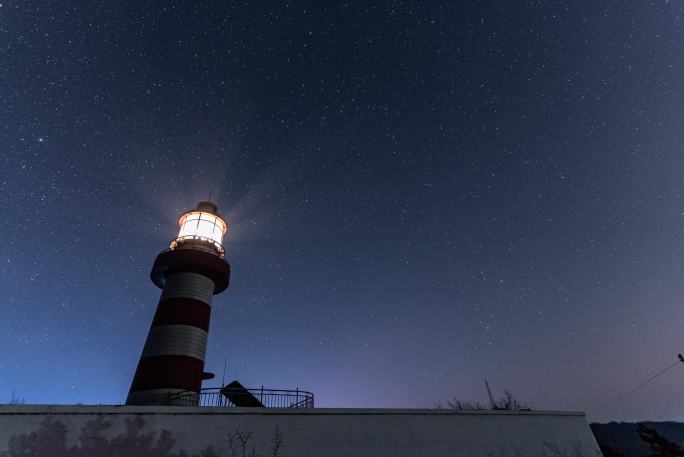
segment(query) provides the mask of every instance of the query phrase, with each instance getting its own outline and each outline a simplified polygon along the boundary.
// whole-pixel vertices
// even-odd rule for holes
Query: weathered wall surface
[[[177,407],[0,405],[0,457],[64,456],[103,457],[117,456],[138,457],[208,457],[277,456],[286,457],[402,457],[406,456],[445,457],[465,456],[486,457],[526,457],[601,456],[584,415],[576,413],[371,409],[321,409],[299,410],[237,408],[232,409]]]

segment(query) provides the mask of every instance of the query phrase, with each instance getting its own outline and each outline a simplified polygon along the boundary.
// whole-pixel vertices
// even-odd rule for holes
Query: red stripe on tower
[[[230,267],[223,257],[222,239],[227,229],[226,223],[218,214],[217,207],[211,202],[200,202],[196,209],[185,213],[179,218],[180,231],[178,237],[172,242],[169,250],[164,251],[157,256],[151,274],[151,279],[162,291],[158,306],[145,343],[126,401],[126,405],[168,405],[173,395],[185,391],[199,392],[202,380],[211,308],[212,297],[226,289],[229,283]]]

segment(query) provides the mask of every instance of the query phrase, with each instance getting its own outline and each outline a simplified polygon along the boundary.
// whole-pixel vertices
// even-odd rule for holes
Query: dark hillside
[[[591,428],[600,446],[608,446],[618,453],[626,457],[644,457],[649,455],[649,448],[640,438],[637,432],[637,423],[623,423],[611,422],[604,424],[595,423],[591,424]],[[684,423],[674,422],[642,422],[648,427],[656,430],[664,437],[668,440],[675,443],[684,448]]]

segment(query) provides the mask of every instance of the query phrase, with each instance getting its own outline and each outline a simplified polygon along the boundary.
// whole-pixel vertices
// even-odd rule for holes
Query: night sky
[[[509,388],[520,401],[536,409],[594,410],[673,362],[684,349],[684,27],[682,2],[633,0],[585,1],[338,2],[0,1],[0,402],[19,396],[29,403],[123,403],[160,295],[148,276],[155,257],[177,235],[177,216],[211,194],[230,225],[224,246],[233,271],[230,288],[214,300],[206,369],[218,375],[204,386],[217,386],[227,357],[227,380],[239,379],[246,386],[312,390],[318,406],[371,407],[429,407],[452,398],[485,402],[485,377],[497,396]],[[590,420],[684,419],[684,369],[681,365],[606,410],[589,416]]]

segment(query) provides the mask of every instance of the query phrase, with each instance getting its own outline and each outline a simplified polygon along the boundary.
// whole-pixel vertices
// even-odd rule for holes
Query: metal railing
[[[213,388],[201,389],[199,393],[194,391],[185,391],[170,395],[164,404],[168,406],[192,406],[215,407],[255,407],[278,408],[314,408],[314,395],[310,392],[299,390],[286,390],[257,388],[235,389],[225,388]]]
[[[164,251],[170,251],[181,249],[193,249],[205,251],[217,255],[221,258],[224,258],[225,250],[222,245],[206,237],[196,236],[182,236],[174,239],[170,242],[169,248]]]

